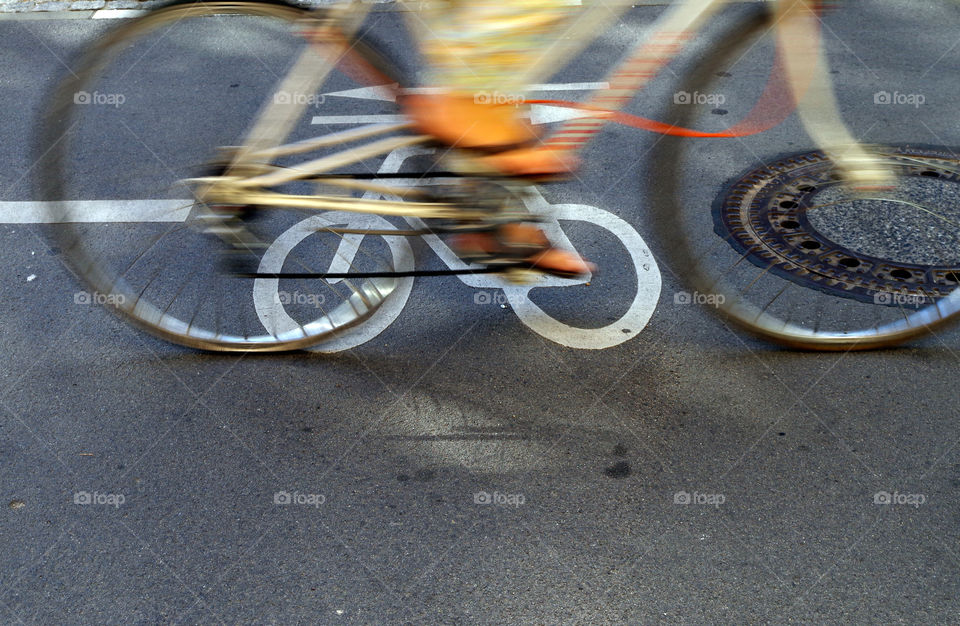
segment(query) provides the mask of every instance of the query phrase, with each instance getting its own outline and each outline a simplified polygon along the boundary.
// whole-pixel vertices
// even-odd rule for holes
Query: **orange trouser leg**
[[[548,174],[570,171],[575,165],[570,157],[543,153],[552,151],[535,147],[538,134],[528,122],[528,108],[524,103],[525,85],[519,81],[525,71],[536,62],[548,47],[557,25],[568,15],[568,7],[548,0],[461,0],[444,2],[429,2],[419,15],[422,52],[427,64],[426,82],[436,92],[407,97],[403,105],[419,130],[457,147],[511,152],[491,157],[489,164],[496,169],[514,174]]]

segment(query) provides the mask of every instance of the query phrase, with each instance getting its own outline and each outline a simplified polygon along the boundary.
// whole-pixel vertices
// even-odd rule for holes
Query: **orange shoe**
[[[458,94],[417,94],[404,97],[401,101],[406,113],[411,119],[419,132],[430,135],[444,143],[460,148],[496,151],[527,145],[538,139],[539,135],[533,127],[518,114],[522,109],[513,105],[488,104],[477,102],[475,96]]]
[[[580,164],[577,156],[571,152],[542,145],[532,145],[538,142],[539,136],[534,127],[519,116],[523,108],[516,106],[480,103],[472,96],[448,94],[417,95],[405,96],[402,101],[405,111],[418,131],[430,135],[444,143],[460,148],[480,150],[493,153],[479,158],[487,166],[504,174],[516,176],[552,176],[568,174],[576,170]]]
[[[541,230],[530,224],[513,223],[504,225],[494,232],[465,233],[454,236],[451,242],[454,250],[464,261],[490,264],[503,263],[508,264],[519,263],[544,272],[566,278],[580,277],[596,271],[596,266],[573,252],[554,248]]]

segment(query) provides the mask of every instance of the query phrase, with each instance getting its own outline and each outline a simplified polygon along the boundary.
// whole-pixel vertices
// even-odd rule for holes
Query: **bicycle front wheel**
[[[344,127],[320,123],[338,94],[366,88],[374,97],[355,100],[352,113],[374,119],[397,117],[391,93],[398,79],[367,42],[353,40],[331,53],[318,54],[317,23],[303,9],[267,2],[207,2],[172,5],[125,22],[95,43],[74,66],[75,73],[58,87],[44,122],[40,186],[51,207],[50,227],[66,261],[91,291],[77,300],[102,302],[148,331],[179,344],[202,349],[271,351],[301,348],[333,336],[369,318],[397,285],[396,279],[375,276],[393,269],[402,250],[381,236],[366,236],[362,230],[372,223],[382,232],[391,224],[375,216],[251,206],[210,206],[196,199],[194,179],[228,173],[233,146],[242,145],[260,111],[273,102],[305,101],[307,112],[289,126],[288,143],[342,131]],[[325,80],[310,92],[286,91],[291,83],[283,82],[295,60],[312,59]],[[263,268],[263,254],[273,240],[311,217],[316,226]],[[292,181],[270,191],[303,195],[316,194],[318,182]],[[279,171],[316,155],[282,155],[263,171]],[[376,170],[375,164],[354,161],[351,166],[364,175]],[[289,278],[253,278],[266,273],[296,276]],[[349,199],[364,192],[348,189],[340,195]],[[328,152],[343,148],[333,141],[324,147]]]
[[[960,28],[960,6],[956,3],[859,0],[823,15],[820,34],[844,126],[894,175],[885,185],[866,190],[852,185],[800,123],[786,85],[783,66],[776,63],[774,30],[766,12],[734,13],[734,26],[721,45],[711,50],[675,93],[668,121],[684,129],[714,132],[733,130],[734,138],[664,137],[653,167],[658,239],[664,243],[665,264],[691,288],[675,295],[674,304],[704,303],[739,326],[769,340],[796,348],[826,350],[868,349],[893,345],[929,333],[954,320],[960,312],[960,133],[956,112],[960,96],[960,48],[954,44]]]

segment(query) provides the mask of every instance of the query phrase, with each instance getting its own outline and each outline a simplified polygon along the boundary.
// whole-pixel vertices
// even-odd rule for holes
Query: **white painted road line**
[[[322,94],[323,98],[330,97],[338,97],[396,102],[398,83],[363,87]],[[609,82],[581,82],[577,83],[558,83],[536,84],[530,85],[527,90],[545,92],[568,91],[590,91],[609,88]],[[411,88],[403,91],[408,94],[425,94],[442,93],[443,90],[435,88]]]
[[[149,11],[134,9],[101,9],[95,11],[91,17],[91,19],[126,19],[138,17],[147,13]]]
[[[388,114],[378,115],[336,115],[314,116],[311,121],[311,125],[339,125],[381,123],[395,123],[407,121],[404,115]],[[590,116],[580,110],[564,107],[544,105],[532,105],[530,116],[533,124],[543,124]],[[397,84],[385,85],[365,87],[323,94],[324,99],[329,96],[386,101],[394,101]],[[553,92],[558,91],[590,91],[609,88],[609,82],[579,82],[577,83],[551,83],[530,85],[529,91]],[[408,89],[406,93],[429,93],[435,91],[431,89]]]
[[[589,91],[609,88],[609,82],[579,82],[575,83],[557,83],[533,84],[527,87],[526,91]],[[323,95],[342,95],[348,97],[366,97],[372,99],[386,99],[362,95],[367,92],[371,94],[381,94],[392,85],[380,85],[382,86],[361,88],[340,92],[333,92]],[[445,93],[445,89],[433,87],[406,88],[403,93],[410,94],[432,94]],[[392,87],[396,87],[395,83]]]
[[[386,114],[381,115],[353,115],[339,116],[335,115],[327,116],[314,116],[310,124],[321,125],[365,124],[372,123],[394,123],[403,122],[407,119],[404,115]]]
[[[536,125],[564,121],[572,119],[587,118],[595,116],[595,113],[574,108],[535,104],[531,106],[529,116],[532,124]]]
[[[361,99],[366,99],[393,102],[396,100],[396,90],[399,85],[395,83],[391,85],[383,85],[367,87],[363,87],[323,94],[324,97],[331,96]]]
[[[120,223],[125,222],[181,222],[186,220],[194,201],[180,199],[132,200],[102,200],[72,201],[64,204],[70,222]],[[51,214],[49,204],[44,202],[26,201],[0,201],[0,223],[19,224],[53,223],[60,220],[55,220]]]
[[[539,84],[530,85],[528,89],[531,91],[590,91],[598,89],[605,89],[609,88],[609,82],[582,82],[580,83],[561,83]]]

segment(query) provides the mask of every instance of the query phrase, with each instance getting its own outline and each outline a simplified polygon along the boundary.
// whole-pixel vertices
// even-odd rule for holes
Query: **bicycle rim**
[[[251,244],[229,246],[213,231],[234,225],[252,213],[243,207],[211,207],[197,201],[184,179],[222,174],[230,156],[216,149],[240,143],[261,106],[272,97],[306,98],[312,108],[292,131],[289,142],[340,129],[310,123],[322,112],[325,94],[391,84],[390,70],[368,55],[369,46],[360,43],[345,50],[317,93],[281,94],[276,88],[296,56],[307,46],[298,27],[307,12],[277,3],[213,3],[172,5],[122,24],[90,48],[77,66],[76,74],[59,85],[44,126],[41,186],[50,205],[51,232],[69,266],[91,289],[86,300],[104,303],[139,326],[167,340],[199,349],[234,351],[269,351],[298,349],[335,336],[372,316],[397,285],[396,279],[299,279],[263,281],[235,277],[238,272],[258,272],[269,244],[309,218],[317,228],[269,260],[271,273],[389,272],[402,251],[383,237],[336,233],[336,227],[390,229],[392,224],[376,216],[280,209],[259,210],[244,231],[255,235]],[[363,103],[370,115],[395,114],[395,106],[388,98]],[[275,191],[308,195],[316,190],[315,183],[293,182]],[[285,168],[317,155],[282,157],[274,164]],[[375,68],[379,74],[352,71],[358,64]],[[361,192],[346,191],[344,197],[357,197]],[[356,163],[364,173],[373,166]]]
[[[864,0],[825,15],[822,34],[841,111],[850,132],[896,174],[889,188],[865,192],[851,187],[800,124],[790,102],[770,100],[758,108],[765,81],[777,81],[771,23],[762,10],[740,18],[718,47],[711,49],[677,91],[668,121],[682,127],[718,133],[745,119],[739,128],[774,126],[761,133],[726,139],[663,137],[655,160],[652,180],[658,233],[668,265],[690,288],[675,295],[673,305],[704,304],[738,326],[770,341],[799,349],[845,350],[887,347],[933,332],[955,320],[960,309],[960,139],[955,121],[956,86],[937,83],[929,68],[953,77],[960,68],[960,55],[936,43],[960,27],[960,9],[947,2],[919,7],[905,3]],[[883,31],[916,28],[918,42],[909,52],[885,48]]]

